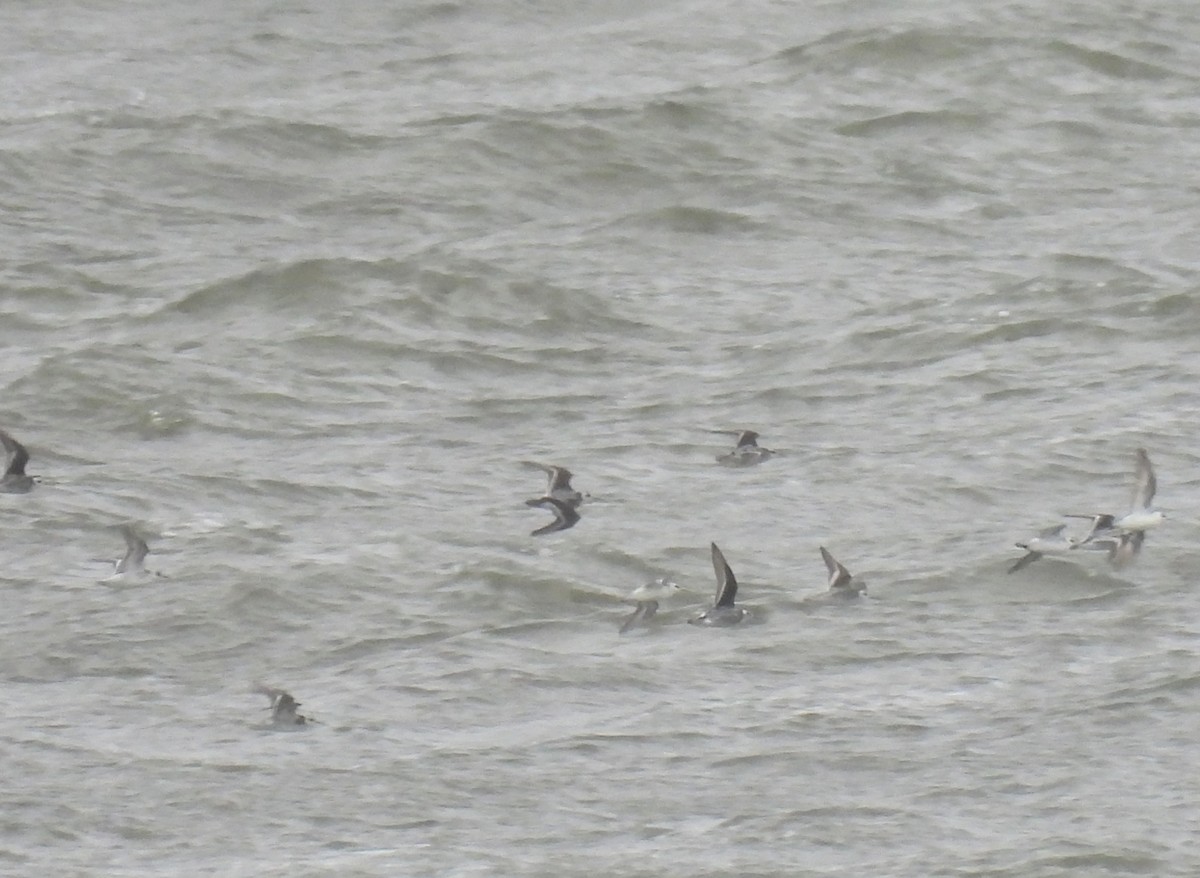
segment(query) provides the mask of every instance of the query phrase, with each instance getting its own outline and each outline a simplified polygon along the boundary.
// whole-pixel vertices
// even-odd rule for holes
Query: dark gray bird
[[[29,454],[25,447],[5,431],[0,430],[0,442],[5,450],[7,461],[4,473],[0,480],[0,493],[29,493],[36,482],[35,478],[25,474],[25,468],[29,460]]]
[[[713,607],[696,617],[689,620],[690,624],[718,627],[732,626],[740,622],[748,615],[745,609],[734,606],[738,585],[733,572],[716,544],[712,542],[711,547],[712,562],[717,581],[717,586]]]
[[[572,487],[570,482],[574,474],[564,467],[543,464],[531,461],[522,461],[524,465],[542,470],[548,477],[548,484],[544,496],[559,500],[575,509],[583,502],[584,495]]]
[[[533,537],[571,528],[580,520],[580,516],[573,506],[552,497],[542,497],[537,499],[526,500],[526,504],[532,507],[538,507],[550,509],[555,515],[554,521],[531,532]]]
[[[865,583],[854,581],[852,576],[848,570],[829,553],[825,547],[821,546],[819,550],[829,572],[829,593],[840,598],[850,599],[859,597],[867,592]]]
[[[255,691],[267,696],[271,702],[269,709],[272,713],[272,725],[286,727],[302,726],[310,722],[309,718],[298,713],[297,708],[301,705],[289,693],[281,689],[260,685],[255,686]]]
[[[732,467],[745,467],[759,464],[767,460],[777,452],[757,445],[759,434],[752,430],[732,431],[736,438],[734,450],[722,455],[717,456],[716,461],[722,465]],[[712,431],[718,433],[726,434],[730,431]]]

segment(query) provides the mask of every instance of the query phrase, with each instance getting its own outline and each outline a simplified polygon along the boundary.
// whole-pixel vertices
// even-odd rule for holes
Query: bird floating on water
[[[113,578],[122,577],[143,576],[149,574],[144,565],[145,558],[150,553],[146,542],[128,525],[123,525],[120,529],[126,545],[126,551],[122,558],[115,560]]]
[[[825,547],[821,545],[820,552],[829,573],[829,594],[844,599],[856,598],[866,594],[867,589],[866,584],[860,581],[854,581],[853,576],[841,563],[837,561]]]
[[[289,727],[302,726],[312,722],[310,718],[298,713],[297,709],[300,705],[291,694],[284,690],[259,684],[255,687],[255,691],[267,696],[271,702],[269,709],[272,713],[272,725],[279,727]]]
[[[716,457],[717,462],[724,466],[733,467],[746,467],[761,464],[773,456],[776,452],[758,445],[757,441],[759,434],[752,430],[732,431],[736,438],[734,449]],[[730,434],[731,431],[711,431],[722,434]]]
[[[747,611],[734,605],[738,585],[733,572],[715,542],[711,544],[712,561],[717,581],[717,586],[713,606],[700,615],[689,620],[690,624],[718,627],[732,626],[740,622],[748,615]]]

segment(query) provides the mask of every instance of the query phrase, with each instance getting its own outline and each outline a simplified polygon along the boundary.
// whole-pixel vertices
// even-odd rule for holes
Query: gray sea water
[[[1200,15],[1192,3],[863,2],[317,3],[306,0],[143,4],[74,0],[6,5],[0,29],[0,424],[28,447],[41,484],[29,495],[0,495],[1,875],[136,876],[1194,876],[1200,872],[1198,711],[1200,404]],[[1101,557],[1042,561],[1010,577],[1016,543],[1069,512],[1124,511],[1137,447],[1149,449],[1168,516],[1132,567],[1113,571]],[[522,459],[569,466],[589,499],[576,528],[533,539],[549,514],[524,505],[545,483]],[[736,571],[751,623],[718,631],[683,624],[712,600],[711,540]],[[629,590],[663,574],[693,590],[660,611],[661,625],[618,636]],[[102,584],[128,521],[146,535],[159,578]],[[850,606],[806,603],[826,587],[821,544],[869,582],[870,599]],[[256,681],[289,689],[318,723],[293,733],[272,730]],[[778,457],[745,471],[715,465],[735,428],[756,428]]]

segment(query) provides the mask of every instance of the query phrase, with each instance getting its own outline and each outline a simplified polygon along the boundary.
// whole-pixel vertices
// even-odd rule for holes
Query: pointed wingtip
[[[717,582],[717,591],[714,602],[714,606],[732,606],[738,589],[738,583],[732,569],[715,543],[711,544],[712,564]]]

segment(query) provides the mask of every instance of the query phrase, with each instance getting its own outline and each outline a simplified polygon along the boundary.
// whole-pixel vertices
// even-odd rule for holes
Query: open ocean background
[[[1200,875],[1200,547],[1200,9],[1190,2],[628,2],[118,2],[8,3],[0,26],[0,425],[29,447],[41,484],[29,496],[0,495],[1,874],[8,876],[988,876],[992,878]],[[1069,513],[1124,510],[1137,446],[1149,449],[1168,516],[1133,567],[1045,560],[1009,577],[1014,544]],[[550,515],[522,504],[545,486],[520,460],[565,464],[591,498],[574,530],[530,538]],[[683,624],[712,600],[711,540],[725,551],[756,624],[711,631]],[[618,636],[628,591],[662,574],[694,590],[662,610],[660,626]],[[102,584],[126,521],[146,534],[160,579]],[[870,583],[871,599],[851,606],[804,603],[826,587],[820,544]],[[708,431],[748,427],[782,454],[757,469],[728,470],[713,461],[731,442]],[[289,689],[320,724],[292,733],[270,730],[256,680]]]

